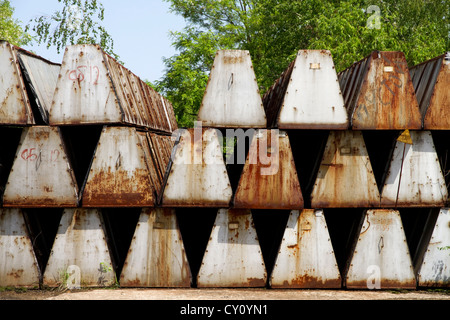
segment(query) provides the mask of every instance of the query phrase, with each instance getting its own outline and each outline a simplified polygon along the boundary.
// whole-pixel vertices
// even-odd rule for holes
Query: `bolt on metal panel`
[[[295,60],[274,84],[263,97],[263,101],[268,119],[269,127],[277,127],[281,129],[348,129],[349,125],[348,117],[330,50],[300,50]]]
[[[219,209],[202,262],[197,278],[197,285],[199,288],[210,287],[265,287],[267,279],[267,274],[257,235],[253,223],[252,214],[250,210],[236,209]]]
[[[305,209],[301,211],[295,210],[291,211],[270,279],[270,286],[273,288],[341,288],[341,278],[327,226],[322,210],[317,210]]]
[[[263,105],[252,63],[250,53],[246,50],[218,50],[210,74],[208,82],[202,102],[198,114],[198,121],[202,121],[204,127],[255,128],[265,128],[267,123]]]
[[[448,193],[444,178],[430,131],[411,131],[410,134],[412,144],[397,141],[393,153],[381,195],[381,205],[384,207],[440,207],[445,205],[448,197]]]
[[[286,132],[278,132],[278,130],[273,130],[259,129],[253,137],[249,152],[239,182],[234,199],[234,208],[262,209],[298,209],[303,208],[303,198],[293,157],[288,135]]]
[[[31,207],[35,208],[42,207],[76,207],[78,204],[78,186],[69,160],[67,154],[59,127],[38,126],[24,128],[5,189],[3,197],[3,207]]]
[[[130,71],[121,65],[96,45],[73,45],[66,48],[51,108],[49,119],[51,125],[107,124],[128,124],[170,133],[177,129],[175,117],[172,106],[169,101],[160,95]]]
[[[152,180],[157,178],[151,175],[154,171],[154,165],[146,143],[146,134],[141,140],[140,135],[134,127],[105,127],[102,132],[83,191],[82,202],[82,207],[154,207],[156,198],[155,189]]]
[[[419,247],[423,252],[415,263],[419,287],[450,287],[450,223],[450,217],[449,208],[440,208],[438,216],[435,221],[428,220],[424,230],[431,229],[432,231],[431,236],[427,239],[420,239]]]
[[[0,124],[5,125],[31,125],[35,123],[28,95],[26,91],[25,83],[22,74],[17,53],[17,47],[14,46],[5,41],[0,41],[0,117]]]
[[[0,287],[35,287],[39,286],[40,276],[40,271],[31,240],[29,236],[23,215],[23,212],[19,209],[0,209]]]
[[[122,271],[120,278],[120,285],[123,287],[190,287],[191,281],[191,273],[185,250],[181,233],[179,229],[175,210],[171,209],[154,208],[154,209],[147,208],[142,210]]]
[[[380,203],[380,196],[362,133],[359,131],[331,131],[329,135],[323,156],[311,195],[311,207],[316,208],[347,207],[379,207]]]
[[[429,60],[410,68],[411,77],[423,119],[423,126],[425,130],[450,130],[450,90],[448,89],[450,86],[450,52],[447,53]]]
[[[338,74],[346,107],[349,114],[352,129],[359,130],[392,130],[411,129],[418,130],[422,129],[422,119],[405,57],[402,52],[374,51],[368,56]]]
[[[359,233],[355,236],[353,247],[347,263],[344,280],[347,288],[356,289],[416,289],[416,280],[407,242],[400,214],[397,210],[377,209],[372,209],[366,211],[363,216],[360,225]]]
[[[105,236],[104,225],[100,211],[96,209],[73,208],[64,210],[46,268],[43,277],[43,285],[51,287],[64,287],[68,285],[78,287],[107,287],[115,284],[116,278],[114,267],[110,254]]]
[[[223,157],[222,147],[218,137],[218,129],[195,128],[180,130],[179,142],[175,145],[168,171],[166,173],[166,182],[164,186],[162,201],[162,206],[169,207],[229,207],[232,195],[232,191],[229,178]]]

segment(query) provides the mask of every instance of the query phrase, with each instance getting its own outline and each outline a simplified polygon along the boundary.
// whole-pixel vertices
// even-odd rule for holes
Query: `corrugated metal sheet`
[[[101,50],[100,46],[88,45],[76,45],[67,47],[64,57],[50,112],[50,125],[107,124],[129,124],[169,133],[177,129],[177,125],[172,106],[169,101],[156,92],[131,72]]]
[[[316,208],[341,207],[379,207],[380,203],[380,196],[362,133],[359,131],[331,131],[329,135],[323,156],[311,195],[311,207]]]
[[[416,289],[416,280],[401,218],[399,212],[395,210],[390,210],[380,209],[378,210],[367,210],[363,216],[360,227],[360,231],[355,239],[355,243],[346,267],[345,277],[346,287],[354,289]]]
[[[29,125],[35,123],[28,95],[27,94],[24,81],[18,59],[16,47],[5,41],[0,41],[0,117],[0,124],[21,125]]]
[[[190,287],[191,281],[191,274],[185,251],[181,233],[178,226],[175,210],[158,208],[154,209],[146,208],[141,213],[120,278],[120,285],[123,287]]]
[[[92,163],[83,192],[82,201],[82,207],[154,207],[156,198],[155,191],[152,179],[156,179],[154,165],[149,151],[145,133],[138,134],[136,128],[130,127],[105,127],[102,132]]]
[[[444,178],[430,131],[411,131],[410,134],[413,144],[412,145],[397,141],[393,153],[381,195],[381,205],[384,207],[437,207],[444,206],[448,197],[448,193]]]
[[[250,210],[229,209],[220,209],[217,214],[213,229],[207,246],[197,278],[197,285],[199,288],[210,287],[265,287],[267,279],[267,274],[257,235],[253,223],[252,214]]]
[[[234,198],[234,207],[238,208],[261,209],[267,208],[274,209],[298,209],[303,208],[303,198],[288,136],[286,132],[280,132],[276,130],[259,129],[254,135],[242,174]]]
[[[210,74],[206,89],[198,115],[198,121],[202,121],[203,127],[223,127],[238,128],[253,127],[262,128],[266,127],[266,118],[249,51],[243,50],[219,50],[216,55]]]
[[[0,209],[0,287],[38,287],[40,278],[40,269],[34,251],[33,246],[28,233],[22,211],[19,209]]]
[[[423,119],[424,130],[450,130],[450,90],[448,89],[450,86],[450,52],[447,53],[410,68],[410,73]]]
[[[228,207],[230,203],[232,195],[232,191],[226,167],[224,162],[221,142],[219,141],[217,129],[196,129],[181,130],[179,141],[175,146],[173,156],[167,172],[162,201],[162,206],[169,207]]]
[[[295,210],[291,211],[289,217],[272,274],[270,280],[270,286],[273,288],[341,288],[341,278],[324,215],[322,210],[316,210],[306,209],[301,211]]]
[[[59,127],[36,126],[24,128],[11,171],[5,189],[3,200],[4,207],[76,207],[78,204],[78,186],[69,160],[67,154]]]
[[[78,208],[64,210],[43,278],[43,285],[51,287],[64,287],[71,273],[69,267],[74,266],[79,270],[79,281],[78,285],[84,287],[102,287],[114,285],[116,280],[114,267],[105,237],[104,225],[102,219],[100,211],[96,209],[88,209]]]
[[[268,120],[269,126],[284,129],[347,129],[349,124],[345,107],[331,53],[327,50],[300,50],[295,60],[269,90],[264,96],[263,100]]]
[[[421,116],[405,57],[402,52],[386,52],[374,51],[373,53],[345,70],[338,75],[345,103],[353,129],[390,130],[413,129],[420,130],[422,126]]]
[[[432,230],[431,236],[427,238],[422,238],[419,246],[423,253],[416,263],[418,283],[419,287],[450,287],[450,255],[449,251],[450,237],[450,217],[449,208],[440,208],[437,219],[429,219],[426,224],[425,231]]]

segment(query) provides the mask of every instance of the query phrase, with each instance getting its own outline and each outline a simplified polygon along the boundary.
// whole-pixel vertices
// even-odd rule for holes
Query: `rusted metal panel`
[[[219,127],[242,128],[250,127],[265,128],[267,123],[264,108],[252,64],[250,53],[245,50],[218,50],[210,74],[206,89],[198,115],[198,121],[202,121],[203,126],[208,127]]]
[[[59,127],[37,126],[24,128],[5,189],[3,200],[3,207],[31,207],[35,208],[42,207],[76,207],[78,204],[78,187],[65,147]]]
[[[110,56],[103,52],[99,46],[93,45],[73,45],[66,48],[51,108],[49,120],[52,125],[105,124],[130,124],[170,133],[177,129],[176,119],[171,103],[146,84],[130,71],[121,65]]]
[[[269,126],[284,129],[345,129],[349,128],[349,122],[331,53],[327,50],[300,50],[295,60],[262,98],[268,119]]]
[[[232,191],[229,178],[224,161],[221,143],[219,141],[217,129],[193,128],[195,129],[188,129],[180,130],[180,137],[178,142],[175,146],[172,159],[167,172],[167,178],[164,187],[162,202],[162,206],[169,207],[229,207],[232,195]]]
[[[156,198],[152,178],[155,179],[148,167],[153,169],[153,165],[146,141],[146,136],[144,132],[142,140],[135,127],[105,127],[102,132],[83,191],[82,202],[82,207],[154,207]]]
[[[28,95],[26,91],[25,84],[22,74],[17,54],[17,47],[14,46],[5,41],[0,41],[0,117],[0,124],[13,125],[30,125],[35,123]]]
[[[29,83],[43,121],[48,125],[48,116],[59,73],[60,69],[60,64],[53,63],[31,54],[23,50],[18,50],[18,55],[20,63],[22,67],[24,76]]]
[[[343,207],[379,207],[380,203],[380,196],[362,133],[359,131],[352,131],[331,131],[329,135],[311,196],[311,207],[316,208]]]
[[[190,287],[191,281],[191,273],[185,250],[181,233],[179,229],[175,210],[158,208],[152,209],[146,207],[141,213],[120,278],[120,283],[121,287]]]
[[[238,208],[259,209],[298,209],[303,208],[303,198],[288,136],[286,132],[280,132],[276,130],[259,129],[254,135],[242,174],[237,189],[234,199],[234,207]]]
[[[99,209],[93,209],[75,208],[73,209],[65,209],[63,213],[57,233],[43,277],[43,282],[44,286],[64,288],[71,277],[73,270],[77,270],[79,278],[75,283],[69,283],[81,287],[107,287],[115,284],[116,278],[113,264],[106,240],[103,221]]]
[[[419,246],[424,251],[423,253],[416,263],[418,283],[418,287],[450,287],[450,232],[450,217],[449,208],[441,208],[436,220],[432,222],[428,221],[426,227],[432,229],[431,237],[427,239],[421,239]]]
[[[317,210],[305,209],[301,211],[295,210],[291,211],[289,217],[272,274],[270,280],[270,286],[273,288],[341,288],[341,278],[324,215],[322,210]]]
[[[0,287],[38,287],[40,278],[40,269],[34,252],[32,243],[28,233],[22,211],[19,209],[0,209]]]
[[[219,209],[197,278],[197,285],[199,288],[210,287],[265,287],[267,279],[267,274],[257,235],[253,223],[252,214],[250,210],[236,209]]]
[[[374,51],[370,55],[343,71],[338,75],[352,128],[358,130],[392,130],[411,129],[420,130],[422,126],[422,120],[414,89],[405,57],[402,52],[388,52]]]
[[[359,233],[355,239],[355,243],[348,261],[344,279],[347,288],[358,289],[416,289],[416,280],[406,239],[401,218],[399,212],[395,210],[377,209],[379,210],[367,210],[363,216],[360,227]]]
[[[448,88],[450,87],[450,52],[447,53],[424,62],[411,68],[410,69],[411,76],[416,95],[423,118],[423,126],[425,130],[450,130],[450,92]]]
[[[384,184],[381,196],[381,205],[384,207],[440,207],[445,205],[448,197],[448,193],[444,178],[430,131],[411,131],[410,135],[413,145],[397,141],[390,163],[389,168]]]

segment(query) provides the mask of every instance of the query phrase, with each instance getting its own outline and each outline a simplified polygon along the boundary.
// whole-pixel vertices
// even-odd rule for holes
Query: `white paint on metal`
[[[354,249],[350,256],[346,272],[346,287],[351,288],[370,289],[377,288],[381,289],[396,288],[416,288],[416,281],[411,259],[401,218],[399,212],[395,210],[377,209],[379,210],[368,210],[364,213],[360,232],[356,235]]]
[[[397,141],[390,164],[389,170],[383,188],[381,198],[381,204],[384,206],[405,207],[412,206],[427,206],[429,207],[445,205],[448,195],[447,189],[434,144],[432,135],[430,131],[411,131],[410,133],[413,143],[412,145]]]
[[[360,131],[331,131],[327,143],[311,196],[312,208],[341,207],[378,207],[380,202],[380,196],[362,134]]]
[[[304,128],[309,129],[313,128],[328,129],[347,129],[349,125],[348,117],[333,61],[330,51],[325,50],[300,50],[298,53],[278,118],[278,128],[300,129]]]
[[[429,241],[422,261],[419,261],[420,265],[418,273],[418,286],[435,287],[450,287],[450,215],[449,208],[441,208],[431,236]]]
[[[32,243],[29,237],[21,209],[0,209],[0,287],[39,287],[40,271],[36,257],[34,252]]]
[[[182,131],[179,142],[175,147],[172,159],[172,163],[163,194],[162,205],[169,207],[203,206],[222,207],[228,207],[231,200],[232,190],[223,157],[222,148],[218,138],[218,134],[216,129],[188,129]]]
[[[3,200],[4,207],[75,207],[78,203],[78,187],[68,158],[65,149],[59,127],[36,126],[24,128],[11,171],[5,189]]]
[[[115,284],[115,273],[114,268],[106,240],[103,223],[100,211],[96,209],[88,209],[79,208],[64,210],[43,278],[43,285],[51,287],[65,286],[65,280],[68,275],[68,269],[72,266],[78,266],[80,273],[80,283],[81,287],[103,287]]]
[[[341,279],[333,248],[324,215],[322,210],[316,210],[306,209],[301,211],[295,210],[291,211],[289,217],[272,274],[270,281],[271,287],[276,288],[341,288]]]
[[[264,262],[255,228],[254,229],[252,214],[250,210],[228,209],[219,209],[202,262],[197,278],[197,287],[264,287],[267,279],[267,275]],[[239,225],[239,228],[229,228],[230,223]]]
[[[216,55],[210,74],[208,83],[198,115],[198,121],[202,121],[204,127],[257,127],[261,128],[266,127],[266,116],[252,64],[250,53],[245,50],[219,50]]]
[[[145,208],[141,213],[120,278],[120,285],[123,287],[190,287],[191,279],[191,274],[185,251],[181,233],[178,226],[176,214],[173,209],[168,209],[154,208],[156,209]]]

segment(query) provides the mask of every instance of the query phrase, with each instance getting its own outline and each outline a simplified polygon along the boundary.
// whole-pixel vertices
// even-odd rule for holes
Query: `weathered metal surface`
[[[358,130],[368,129],[373,130],[392,130],[411,129],[420,130],[422,126],[422,119],[405,57],[402,52],[386,52],[374,51],[370,55],[338,74],[346,107],[349,114],[350,123],[352,128]]]
[[[280,132],[276,130],[259,129],[254,135],[242,174],[234,198],[234,207],[238,208],[259,209],[269,208],[272,209],[298,209],[303,208],[303,198],[288,136],[286,132]]]
[[[377,209],[379,210],[367,210],[362,218],[359,232],[355,238],[355,242],[346,267],[344,280],[347,288],[358,289],[416,289],[416,280],[401,218],[399,211],[393,210]]]
[[[218,50],[210,74],[206,89],[198,115],[198,121],[202,121],[203,126],[208,127],[222,127],[239,128],[252,127],[265,128],[267,123],[265,113],[252,64],[250,53],[245,50]]]
[[[39,266],[34,252],[32,243],[28,233],[22,211],[19,209],[0,209],[0,287],[35,287],[39,286],[40,274]]]
[[[410,73],[423,119],[423,126],[425,130],[450,130],[450,90],[448,89],[450,86],[450,52],[447,53],[410,68]]]
[[[31,207],[35,208],[42,207],[76,207],[78,204],[78,186],[69,160],[66,152],[60,129],[56,127],[40,126],[29,127],[24,128],[5,189],[3,200],[3,207]]]
[[[410,134],[413,144],[409,144],[398,141],[396,143],[382,191],[381,198],[381,205],[384,207],[440,207],[445,205],[448,197],[448,193],[444,178],[430,131],[411,131]]]
[[[154,208],[156,209],[145,208],[141,213],[120,278],[120,285],[123,287],[190,287],[191,281],[191,273],[184,246],[182,237],[178,225],[176,214],[173,209],[168,209]]]
[[[378,207],[380,204],[380,197],[370,160],[361,131],[331,131],[326,146],[313,189],[311,196],[311,207],[316,208],[341,207]]]
[[[324,215],[322,210],[316,210],[306,209],[301,211],[295,210],[291,211],[289,217],[272,274],[270,280],[270,286],[273,288],[341,288],[341,278]]]
[[[300,50],[295,60],[268,91],[263,98],[265,108],[269,126],[284,129],[347,129],[349,125],[348,117],[333,61],[330,50]]]
[[[162,206],[169,207],[228,207],[231,201],[232,193],[230,182],[224,161],[221,144],[218,138],[218,134],[216,129],[202,129],[197,128],[181,130],[180,135],[179,142],[175,145],[172,159],[168,171],[162,199]]]
[[[149,152],[145,133],[139,134],[135,128],[131,127],[105,127],[102,132],[92,163],[83,192],[82,201],[82,207],[154,207],[156,196],[154,192],[154,187],[152,179],[156,179],[153,161]]]
[[[22,67],[25,78],[29,84],[34,97],[29,97],[35,99],[39,111],[44,122],[48,125],[48,116],[60,69],[60,64],[53,63],[31,54],[23,50],[18,50],[18,55],[20,63]]]
[[[450,250],[449,246],[450,242],[450,217],[449,208],[440,208],[436,222],[427,221],[425,228],[429,228],[432,229],[431,237],[427,239],[421,239],[419,246],[424,251],[416,262],[417,275],[419,287],[450,287]]]
[[[267,279],[267,274],[257,235],[253,223],[252,214],[250,210],[235,209],[220,209],[217,214],[216,218],[197,278],[197,285],[199,288],[210,287],[265,287]]]
[[[51,108],[49,120],[52,125],[105,124],[130,124],[170,133],[177,129],[176,121],[172,106],[168,101],[135,75],[101,50],[100,46],[90,45],[73,45],[66,48]]]
[[[0,41],[0,124],[21,125],[30,125],[35,123],[28,95],[26,91],[25,84],[17,55],[16,47],[5,41]]]
[[[92,209],[76,208],[77,209],[65,209],[63,213],[57,233],[43,277],[43,282],[44,286],[64,288],[72,277],[73,270],[79,270],[79,280],[69,284],[81,287],[101,287],[110,286],[115,283],[116,276],[105,236],[104,226],[100,211],[96,209]]]

